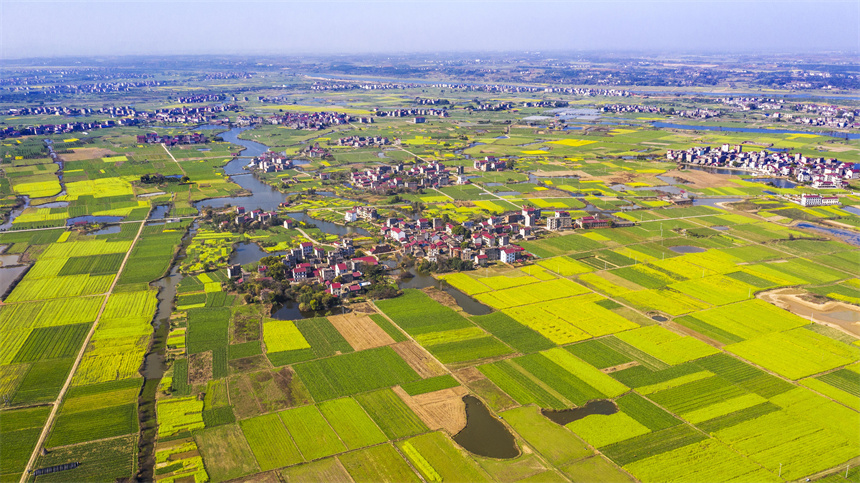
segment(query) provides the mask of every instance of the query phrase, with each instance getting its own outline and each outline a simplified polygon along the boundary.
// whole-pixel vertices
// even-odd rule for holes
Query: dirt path
[[[161,145],[170,157],[177,165],[180,169],[182,171],[183,175],[187,175],[187,174],[180,163],[179,163],[169,150],[164,143],[161,143]]]
[[[100,307],[98,314],[83,343],[79,351],[67,378],[57,398],[52,404],[52,410],[44,426],[37,443],[24,470],[20,479],[20,483],[25,483],[40,451],[49,435],[56,418],[59,408],[70,386],[77,369],[99,323],[100,319],[105,311],[106,305],[126,265],[131,253],[140,237],[149,215],[149,212],[146,218],[142,221],[139,229],[123,260],[121,265],[108,291],[104,294],[105,298]]]

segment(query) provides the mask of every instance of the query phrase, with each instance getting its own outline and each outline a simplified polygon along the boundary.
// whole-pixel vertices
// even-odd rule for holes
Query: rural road
[[[108,301],[125,267],[130,255],[141,235],[147,220],[144,219],[141,224],[136,236],[125,255],[117,274],[108,290],[104,295],[104,300],[100,307],[98,314],[82,345],[66,380],[57,398],[52,404],[52,408],[49,416],[44,426],[37,443],[24,470],[20,479],[20,483],[25,483],[27,480],[38,455],[46,440],[51,430],[64,397],[70,386],[74,376],[80,364],[87,347],[91,340],[94,333],[105,310]]]
[[[187,174],[181,165],[172,154],[164,143],[161,143],[161,145],[170,157],[178,166],[184,175],[188,175]]]

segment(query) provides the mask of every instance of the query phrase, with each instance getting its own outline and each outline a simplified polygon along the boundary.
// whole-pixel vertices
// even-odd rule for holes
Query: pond
[[[121,231],[121,225],[117,224],[109,225],[99,230],[92,232],[87,233],[87,236],[91,236],[104,235],[120,233]]]
[[[342,225],[327,221],[314,219],[304,212],[290,212],[285,215],[298,221],[314,225],[319,229],[326,233],[341,236],[356,234],[364,236],[370,236],[371,234],[366,230],[364,228],[352,226]]]
[[[430,275],[417,272],[412,268],[408,272],[414,276],[398,282],[398,286],[402,289],[411,288],[419,289],[429,287],[435,287],[443,291],[452,296],[460,307],[467,313],[471,315],[486,315],[492,312],[492,308],[477,301],[464,293],[441,280],[436,279]]]
[[[6,298],[5,296],[9,290],[28,269],[29,265],[21,265],[19,266],[8,266],[0,267],[0,297]]]
[[[122,220],[125,217],[119,216],[100,216],[86,215],[67,219],[65,223],[69,226],[73,225],[79,222],[86,222],[87,224],[104,223],[116,223]]]
[[[268,256],[282,256],[287,252],[275,252],[269,253],[262,249],[257,243],[251,242],[245,242],[237,245],[232,252],[229,258],[229,264],[236,264],[245,265],[259,261],[262,258]]]
[[[153,207],[149,219],[161,219],[165,218],[169,211],[170,207],[169,205],[158,205]]]
[[[481,400],[471,395],[462,397],[465,404],[467,421],[466,426],[453,437],[454,441],[467,450],[477,455],[494,458],[505,459],[515,458],[521,454],[514,437],[503,423],[492,415]]]
[[[581,407],[570,409],[561,410],[561,411],[542,409],[541,413],[550,420],[562,426],[590,415],[611,415],[618,411],[617,405],[612,400],[592,400]]]
[[[729,203],[738,202],[743,200],[743,198],[704,198],[700,197],[693,200],[693,205],[698,206],[708,206],[720,208],[716,205],[719,203]]]
[[[697,253],[702,253],[707,250],[704,248],[686,245],[679,245],[677,246],[673,246],[667,247],[672,251],[678,253],[684,254]]]
[[[809,229],[829,234],[841,239],[845,242],[856,246],[860,246],[860,233],[844,229],[832,228],[805,222],[803,222],[796,225],[797,227]]]
[[[783,178],[751,178],[746,180],[747,181],[771,185],[776,187],[783,188],[793,188],[797,186],[797,184]]]
[[[668,319],[666,317],[658,315],[654,315],[654,316],[650,317],[654,320],[658,322],[666,322]]]

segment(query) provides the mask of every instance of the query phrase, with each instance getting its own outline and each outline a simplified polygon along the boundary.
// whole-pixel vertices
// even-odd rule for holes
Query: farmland
[[[320,89],[298,76],[268,71],[258,78],[219,79],[218,92],[249,99],[223,115],[233,126],[258,118],[240,134],[300,163],[300,167],[239,177],[230,155],[241,146],[214,139],[204,146],[138,144],[137,134],[194,132],[194,126],[105,128],[83,135],[45,134],[64,151],[63,168],[49,159],[39,138],[5,139],[1,147],[0,206],[11,206],[25,193],[31,201],[0,235],[2,267],[25,267],[0,304],[0,481],[17,481],[35,450],[34,469],[79,460],[76,469],[32,478],[36,481],[143,479],[157,481],[429,481],[644,481],[796,481],[857,464],[860,342],[851,322],[858,300],[857,247],[797,223],[849,230],[860,225],[860,218],[846,205],[860,205],[852,191],[773,187],[745,175],[711,173],[666,162],[666,150],[743,145],[746,151],[789,148],[808,157],[833,157],[860,163],[856,143],[831,136],[796,138],[789,134],[658,128],[640,115],[611,113],[612,104],[630,102],[664,109],[657,117],[671,121],[693,105],[726,111],[718,96],[657,95],[624,97],[533,91],[510,93],[427,85],[386,89]],[[464,175],[469,183],[374,191],[343,181],[378,166],[420,167],[431,161]],[[455,437],[469,419],[462,396],[475,396],[514,440],[518,455],[509,459],[484,456]],[[343,112],[373,119],[332,124],[317,132],[267,122],[285,112]],[[212,80],[177,74],[183,81],[144,93],[139,109],[167,108],[185,88],[208,93]],[[312,239],[319,283],[294,280],[289,252]],[[545,230],[558,209],[578,218],[596,214],[615,222],[615,228]],[[446,116],[408,117],[373,114],[407,108],[428,96],[446,100]],[[841,207],[801,208],[780,195],[837,193]],[[568,114],[525,105],[540,100],[598,112],[565,131]],[[549,412],[582,408],[595,400],[613,409],[558,425]],[[423,220],[434,227],[405,243],[392,240],[388,228]],[[239,221],[237,206],[276,213],[276,226]],[[347,136],[382,136],[398,142],[369,148],[337,144]],[[728,115],[738,125],[772,126],[761,109]],[[374,206],[380,218],[342,225],[348,209]],[[504,171],[480,171],[473,164],[491,155],[510,162]],[[521,209],[534,207],[542,218],[521,235]],[[190,177],[190,182],[147,183],[141,177],[154,174]],[[73,217],[114,216],[119,222],[75,226]],[[143,363],[150,349],[165,352],[165,370]],[[345,237],[368,263],[362,264],[339,252]],[[40,453],[36,446],[53,402],[57,408]],[[271,199],[260,199],[249,181],[270,185]],[[497,246],[511,245],[518,259],[506,264]],[[669,196],[681,189],[698,199],[691,206]],[[498,111],[476,109],[475,102],[515,106]],[[327,257],[346,266],[326,278]],[[809,309],[795,313],[776,302],[785,299]],[[318,142],[327,155],[310,157],[305,150]],[[335,283],[357,287],[339,298]],[[214,133],[230,137],[226,123]]]

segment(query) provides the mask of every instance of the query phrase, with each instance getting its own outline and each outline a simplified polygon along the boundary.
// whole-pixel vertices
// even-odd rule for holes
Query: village
[[[791,177],[799,183],[807,184],[816,189],[841,189],[847,186],[847,180],[860,178],[860,164],[841,162],[835,158],[807,157],[800,153],[763,151],[744,151],[742,145],[723,144],[720,149],[713,149],[709,146],[692,148],[685,150],[667,150],[666,158],[682,164],[714,168],[732,168],[762,175]]]

